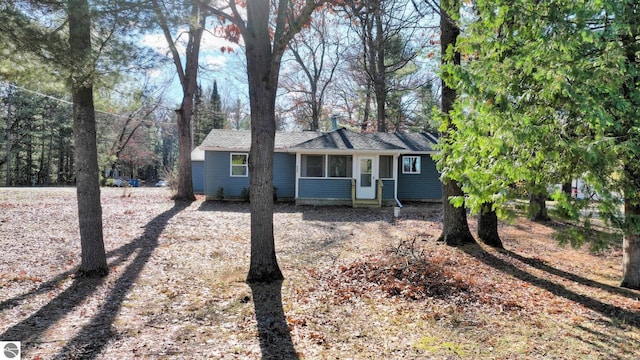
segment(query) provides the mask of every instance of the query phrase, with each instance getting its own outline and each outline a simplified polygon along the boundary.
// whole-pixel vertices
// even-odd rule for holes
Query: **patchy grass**
[[[0,189],[0,246],[3,250],[0,266],[0,340],[22,340],[24,359],[76,358],[275,359],[287,358],[326,359],[432,358],[441,359],[636,359],[640,350],[640,293],[616,287],[621,274],[621,252],[618,243],[594,255],[586,248],[561,247],[553,236],[563,227],[534,223],[522,218],[499,226],[506,250],[500,251],[481,245],[453,248],[435,242],[441,230],[439,205],[415,205],[404,207],[400,218],[394,221],[391,208],[370,210],[338,207],[298,207],[277,204],[274,216],[277,252],[286,280],[281,283],[249,287],[244,281],[249,261],[249,204],[209,202],[173,203],[167,189],[131,188],[125,197],[120,189],[102,189],[105,244],[111,271],[105,279],[76,279],[72,276],[79,263],[79,240],[74,188],[49,189]]]

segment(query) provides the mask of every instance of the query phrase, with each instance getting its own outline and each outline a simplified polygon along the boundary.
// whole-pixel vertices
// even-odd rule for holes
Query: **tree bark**
[[[443,230],[438,240],[444,242],[448,245],[457,246],[475,242],[468,226],[466,211],[464,206],[457,208],[450,203],[449,199],[453,196],[463,196],[464,194],[461,188],[457,182],[443,175],[442,179],[443,205]],[[449,0],[445,3],[443,0],[440,24],[441,32],[441,45],[443,57],[443,62],[447,61],[444,55],[450,46],[455,47],[460,31],[447,12],[459,12],[459,4],[458,0]],[[448,114],[452,109],[457,96],[456,90],[450,87],[442,80],[442,100],[441,110],[444,114]],[[448,134],[457,131],[450,123],[448,127],[442,135],[442,141],[447,141]],[[455,52],[452,60],[454,65],[461,65],[461,58],[459,52]]]
[[[6,122],[7,126],[6,135],[6,161],[5,159],[6,167],[6,179],[5,186],[11,186],[11,159],[12,143],[13,139],[12,138],[12,102],[11,89],[10,87],[9,101],[8,99]]]
[[[189,31],[189,38],[186,55],[186,64],[184,72],[180,75],[183,92],[183,98],[180,109],[177,110],[179,155],[178,160],[178,181],[177,192],[173,198],[176,199],[190,201],[194,201],[195,197],[193,187],[191,158],[192,142],[192,133],[191,128],[193,115],[194,99],[197,89],[197,78],[200,47],[202,37],[205,27],[206,15],[203,14],[199,6],[194,3],[192,10],[192,18],[198,20],[195,25],[191,23]]]
[[[251,147],[249,155],[250,203],[251,211],[251,255],[250,266],[247,278],[247,283],[270,282],[282,280],[283,276],[276,259],[273,225],[273,158],[276,126],[275,105],[279,73],[283,54],[294,35],[300,31],[309,21],[312,13],[321,3],[308,1],[295,9],[287,8],[287,1],[281,1],[275,15],[275,27],[271,26],[270,12],[272,3],[267,0],[254,0],[246,2],[246,24],[242,19],[234,1],[230,3],[232,16],[218,8],[207,6],[212,13],[228,20],[237,26],[242,35],[245,44],[251,116]]]
[[[311,111],[311,120],[310,131],[316,131],[319,129],[320,107],[318,102],[317,93],[317,85],[316,83],[317,79],[312,79],[311,90],[311,105],[310,103]]]
[[[188,40],[185,52],[185,64],[183,68],[180,53],[172,37],[167,18],[158,2],[154,0],[152,3],[160,26],[170,49],[177,74],[181,84],[183,95],[181,106],[177,111],[178,143],[179,148],[178,163],[178,180],[177,189],[174,199],[179,200],[194,201],[195,197],[193,189],[191,160],[192,140],[191,124],[193,115],[194,99],[197,88],[197,81],[200,47],[207,16],[201,8],[202,4],[198,2],[192,3],[188,35]]]
[[[640,166],[632,150],[627,150],[623,165],[626,181],[624,193],[625,195],[623,241],[623,274],[620,286],[633,289],[640,289]],[[619,121],[622,125],[619,139],[629,142],[628,136],[634,137],[636,133],[631,129],[637,128],[638,121],[636,116],[638,107],[640,103],[638,99],[640,76],[637,71],[639,67],[639,63],[637,55],[640,49],[640,7],[636,2],[624,3],[624,8],[621,19],[628,24],[628,29],[621,31],[620,39],[625,52],[625,64],[629,74],[622,88],[623,97],[630,103],[630,111]],[[632,140],[633,146],[637,145],[637,140]]]
[[[486,244],[493,247],[502,249],[504,247],[498,233],[498,219],[492,203],[484,203],[481,208],[478,219],[478,224],[477,233],[479,238]]]
[[[449,197],[454,196],[463,196],[463,192],[456,181],[449,179],[443,179],[443,229],[438,241],[441,241],[450,246],[459,246],[476,242],[469,229],[467,219],[465,206],[456,207],[449,202]]]
[[[33,122],[29,122],[27,126],[28,130],[26,136],[26,165],[24,175],[26,179],[27,186],[32,186],[33,182],[33,175],[32,171],[33,167],[33,138],[34,126]]]
[[[372,86],[370,78],[367,78],[365,99],[363,112],[363,116],[360,124],[360,128],[361,132],[365,132],[368,130],[369,124],[370,113],[371,105],[371,91]]]
[[[251,147],[249,157],[251,224],[251,254],[250,267],[247,278],[248,283],[262,282],[267,283],[284,279],[277,261],[273,228],[273,159],[276,123],[275,118],[275,104],[278,78],[279,60],[273,57],[270,37],[267,31],[269,22],[269,1],[249,1],[247,5],[247,30],[245,38],[251,114]]]
[[[275,119],[273,115],[269,116],[264,112],[267,104],[262,105],[252,106],[252,115],[256,109],[263,119],[259,123],[252,120],[251,132],[252,136],[252,143],[249,158],[250,192],[251,222],[251,256],[250,267],[247,279],[249,283],[278,281],[284,279],[278,264],[275,251],[275,243],[273,227],[273,155],[275,131]]]
[[[177,115],[178,135],[178,178],[177,191],[173,198],[177,200],[182,200],[191,201],[195,200],[192,177],[191,150],[191,115],[186,115],[191,113],[192,109],[192,105],[191,98],[185,95],[180,109],[176,110]]]
[[[529,208],[530,216],[530,220],[537,222],[545,222],[551,220],[547,213],[546,200],[547,196],[546,192],[542,191],[532,191],[529,196],[530,204]]]
[[[100,199],[99,172],[97,157],[96,134],[96,123],[93,96],[93,90],[91,74],[87,69],[90,65],[91,39],[90,15],[88,0],[70,0],[68,4],[69,38],[70,52],[78,62],[74,67],[71,82],[73,101],[74,135],[75,147],[76,178],[80,236],[81,240],[81,264],[79,270],[80,275],[92,277],[108,275],[108,270],[103,239],[102,216]]]
[[[625,229],[623,237],[623,272],[621,285],[619,286],[634,289],[640,289],[640,207],[637,197],[634,199],[625,199]],[[631,202],[635,200],[635,205]]]
[[[375,74],[375,87],[377,107],[377,115],[378,119],[377,128],[378,132],[387,132],[386,119],[386,105],[387,91],[385,61],[385,36],[383,31],[381,2],[377,2],[376,8],[374,12],[374,19],[376,27],[376,31],[375,48],[377,52],[374,65],[376,69]]]

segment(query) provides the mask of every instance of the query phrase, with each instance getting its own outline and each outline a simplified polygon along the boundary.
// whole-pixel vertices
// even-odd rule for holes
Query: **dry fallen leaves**
[[[267,290],[276,295],[257,298],[244,281],[249,258],[249,205],[198,201],[176,206],[165,189],[129,189],[128,197],[119,189],[103,189],[104,232],[111,272],[104,280],[90,282],[72,277],[80,258],[74,189],[0,189],[0,246],[3,250],[0,274],[0,336],[21,336],[26,358],[174,358],[253,359],[297,356],[311,359],[336,358],[601,358],[630,358],[640,350],[638,293],[618,288],[620,250],[615,248],[596,256],[585,251],[559,247],[552,237],[552,228],[520,219],[512,225],[501,224],[500,232],[507,250],[501,252],[482,246],[451,248],[435,242],[440,230],[440,207],[435,204],[417,204],[404,207],[400,218],[392,222],[392,209],[355,209],[339,207],[298,207],[278,203],[274,219],[278,256],[287,280],[278,288]]]

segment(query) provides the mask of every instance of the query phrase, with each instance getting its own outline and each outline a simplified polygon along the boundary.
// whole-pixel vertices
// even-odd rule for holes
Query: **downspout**
[[[300,167],[301,157],[300,153],[296,152],[296,159],[295,180],[295,195],[294,193],[295,200],[294,198],[295,203],[297,203],[299,195],[299,185]]]
[[[399,163],[398,165],[400,153],[398,153],[397,156],[394,156],[394,165],[393,163],[394,169],[394,199],[396,203],[397,207],[402,208],[403,206],[399,200],[397,196],[398,182],[399,181],[398,174],[398,169]]]

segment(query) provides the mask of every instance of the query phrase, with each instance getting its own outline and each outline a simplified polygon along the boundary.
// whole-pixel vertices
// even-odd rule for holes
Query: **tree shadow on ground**
[[[274,214],[282,214],[300,213],[305,221],[338,222],[354,222],[358,223],[381,221],[394,222],[399,219],[412,220],[440,221],[441,215],[441,205],[436,203],[427,203],[409,204],[401,209],[401,214],[399,218],[394,218],[394,207],[388,206],[384,206],[380,208],[355,208],[346,205],[342,206],[338,205],[296,205],[292,202],[278,202],[274,204]],[[205,201],[199,206],[198,211],[215,212],[232,212],[249,214],[251,210],[249,203],[240,201],[225,201],[212,200],[210,201]]]
[[[281,293],[282,285],[282,280],[267,284],[261,283],[250,284],[255,309],[260,345],[262,353],[262,359],[298,359],[299,357],[295,349],[283,309]]]
[[[251,212],[250,203],[246,201],[224,200],[209,200],[202,202],[197,211],[224,212],[243,213],[247,214]],[[281,202],[279,201],[274,203],[274,213],[294,213],[299,211],[297,206],[291,202]]]
[[[109,253],[109,257],[117,257],[109,263],[109,268],[113,269],[120,264],[128,261],[131,256],[135,256],[116,280],[112,290],[103,303],[100,312],[87,324],[62,348],[54,358],[59,359],[67,359],[74,358],[91,359],[96,357],[102,350],[105,345],[115,337],[111,327],[121,305],[136,279],[151,256],[158,244],[158,238],[171,218],[190,205],[190,202],[176,202],[172,208],[159,215],[148,223],[143,234],[135,240]],[[71,286],[25,320],[13,326],[0,335],[0,339],[16,339],[22,342],[23,354],[38,345],[40,336],[78,306],[84,302],[96,291],[106,278],[99,279],[78,277],[74,280]]]
[[[3,300],[0,304],[0,312],[20,305],[20,303],[32,297],[45,293],[54,289],[63,281],[67,279],[75,273],[76,273],[79,267],[75,267],[74,269],[61,273],[50,279],[42,283],[38,286],[32,290],[19,295],[9,299]]]
[[[568,299],[614,320],[623,322],[637,328],[640,327],[640,317],[637,312],[630,311],[614,305],[609,304],[585,295],[574,292],[561,285],[549,280],[540,278],[488,252],[479,245],[475,244],[466,246],[461,248],[464,252],[486,264],[496,269],[535,286],[546,290],[555,295]],[[516,258],[528,259],[509,251],[505,251],[506,255]],[[541,270],[552,270],[550,266]],[[558,270],[558,274],[563,273]],[[571,280],[569,276],[565,277]]]
[[[640,297],[640,292],[620,287],[613,286],[599,282],[559,269],[553,267],[546,264],[542,261],[534,258],[529,258],[513,252],[505,249],[499,251],[509,256],[530,266],[556,276],[587,286],[604,290],[614,294],[638,300]]]
[[[353,222],[358,223],[382,221],[389,222],[392,220],[393,208],[389,207],[375,208],[355,208],[348,206],[317,206],[303,205],[298,207],[299,211],[302,215],[303,220],[308,221],[335,222]]]
[[[241,201],[230,201],[222,200],[224,201],[214,200],[207,200],[209,201],[204,201],[199,205],[198,211],[224,212],[250,213],[250,206],[249,202]]]

